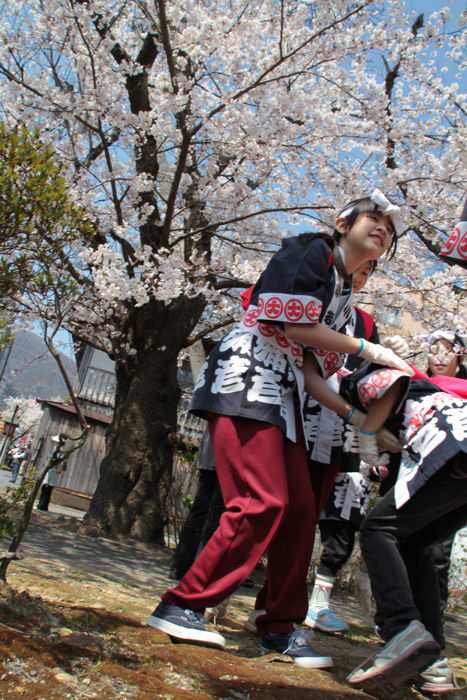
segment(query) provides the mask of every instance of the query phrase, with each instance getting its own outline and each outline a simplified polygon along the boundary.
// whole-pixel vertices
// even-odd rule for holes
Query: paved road
[[[85,514],[84,511],[64,506],[53,504],[49,504],[49,512],[67,516],[79,519],[83,518]],[[7,488],[17,488],[21,482],[21,477],[18,478],[16,483],[11,483],[10,480],[11,472],[8,470],[0,469],[0,494],[5,492]]]

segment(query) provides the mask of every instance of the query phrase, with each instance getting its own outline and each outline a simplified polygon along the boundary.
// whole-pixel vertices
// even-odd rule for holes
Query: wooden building
[[[86,509],[89,501],[95,490],[99,477],[99,467],[105,453],[105,435],[107,427],[111,423],[112,417],[103,413],[95,412],[83,407],[83,412],[90,427],[86,441],[82,447],[71,454],[68,460],[65,472],[61,475],[56,491],[52,500],[58,500],[62,503],[79,507]],[[39,439],[34,451],[37,455],[35,462],[37,471],[41,471],[56,446],[51,440],[51,436],[64,433],[73,437],[80,434],[80,428],[74,407],[70,404],[53,401],[45,400],[41,402],[43,409],[43,414],[38,432]]]
[[[114,363],[105,353],[87,345],[77,356],[78,366],[78,380],[76,391],[81,408],[90,427],[85,444],[71,455],[67,463],[67,467],[52,495],[52,502],[59,502],[64,505],[70,505],[86,509],[98,483],[100,464],[105,454],[105,438],[107,427],[112,421],[116,384]],[[64,433],[73,437],[79,435],[80,428],[75,409],[71,403],[46,400],[39,400],[43,408],[43,414],[33,451],[37,455],[35,462],[37,469],[41,470],[53,451],[52,435]],[[179,372],[179,381],[182,391],[178,414],[178,431],[187,441],[198,443],[205,429],[206,422],[188,412],[193,382],[192,376],[196,376],[204,360],[204,353],[201,342],[193,347],[190,359],[185,362]]]
[[[62,504],[86,509],[98,483],[100,464],[105,454],[105,438],[107,427],[112,422],[116,381],[113,361],[102,351],[86,346],[78,358],[78,381],[75,389],[82,410],[90,427],[86,441],[80,449],[73,452],[68,461],[66,470],[60,477],[58,485],[53,492],[51,500]],[[71,403],[46,400],[39,400],[43,408],[43,414],[33,452],[37,455],[35,462],[37,469],[41,470],[53,451],[52,435],[64,433],[73,437],[80,434],[80,428],[75,409]]]

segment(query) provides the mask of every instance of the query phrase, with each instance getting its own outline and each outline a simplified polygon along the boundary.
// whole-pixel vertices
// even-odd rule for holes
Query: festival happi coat
[[[250,305],[240,321],[212,350],[194,388],[191,410],[204,417],[210,412],[226,415],[246,417],[279,426],[289,439],[296,441],[295,408],[298,404],[302,410],[304,401],[303,346],[290,341],[284,334],[284,323],[305,324],[323,323],[333,330],[342,332],[351,315],[352,297],[350,284],[338,270],[333,254],[331,238],[317,234],[304,234],[283,241],[281,249],[274,255],[253,289]],[[343,353],[329,352],[306,348],[312,351],[323,376],[327,378],[344,365],[347,356]]]
[[[336,477],[331,493],[320,517],[322,519],[342,519],[351,521],[357,528],[368,509],[372,489],[371,482],[367,475],[360,472],[360,456],[352,452],[344,452],[343,448],[346,438],[354,438],[354,431],[351,425],[333,411],[320,405],[312,396],[307,395],[304,408],[305,426],[305,433],[310,452],[311,460],[340,467],[340,472]],[[359,338],[364,338],[374,343],[379,343],[379,335],[373,319],[369,314],[357,307],[353,307],[351,316],[345,330],[347,335]],[[354,370],[362,364],[363,360],[354,355],[349,355],[345,367],[327,380],[338,394],[342,375]]]
[[[449,258],[465,268],[467,267],[467,200],[466,198],[460,220],[454,228],[451,234],[442,247],[440,253],[441,257]]]
[[[436,376],[430,377],[414,367],[414,377],[403,387],[401,400],[395,411],[398,421],[399,436],[403,446],[398,476],[395,486],[395,499],[396,507],[401,507],[442,467],[451,459],[460,453],[467,453],[467,380],[453,377]],[[344,380],[346,397],[365,411],[373,400],[382,397],[395,381],[402,377],[406,380],[404,374],[396,370],[371,365],[358,370]]]
[[[310,458],[321,463],[339,465],[342,472],[359,472],[359,459],[352,453],[342,451],[348,432],[353,429],[335,412],[323,406],[311,396],[307,395],[305,399],[304,412],[304,427],[307,443],[310,449]],[[379,343],[379,338],[376,326],[371,316],[357,307],[353,307],[344,331],[349,336],[366,339],[374,343]],[[364,361],[355,355],[349,355],[344,366],[328,379],[329,386],[338,394],[342,377],[359,367]]]

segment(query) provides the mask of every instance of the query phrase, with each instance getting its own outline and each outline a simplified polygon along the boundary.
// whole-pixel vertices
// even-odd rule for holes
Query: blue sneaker
[[[412,620],[409,625],[396,635],[376,654],[365,661],[350,673],[346,680],[353,686],[368,690],[384,686],[395,688],[404,683],[419,672],[424,670],[438,658],[440,649],[438,644],[422,623],[417,620]]]
[[[312,648],[309,643],[309,633],[299,629],[289,633],[270,633],[264,634],[262,638],[261,649],[263,654],[272,653],[280,653],[291,657],[296,664],[304,668],[313,668],[318,669],[329,668],[333,666],[333,662],[331,657],[321,655]]]
[[[347,632],[349,628],[348,624],[342,620],[339,619],[334,611],[327,608],[322,608],[320,611],[315,608],[309,608],[303,624],[314,629],[321,630],[321,632],[329,632],[332,634],[336,634],[339,632]]]
[[[225,638],[217,632],[212,632],[205,629],[204,619],[203,614],[192,610],[183,608],[178,606],[161,602],[147,619],[146,624],[167,634],[176,641],[178,641],[221,649],[224,649],[226,642]]]

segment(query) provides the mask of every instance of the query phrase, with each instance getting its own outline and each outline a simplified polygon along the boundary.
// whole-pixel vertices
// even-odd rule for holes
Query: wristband
[[[350,422],[351,419],[355,411],[355,408],[353,407],[349,409],[349,410],[343,417],[345,421]]]
[[[365,341],[363,338],[359,338],[359,348],[356,354],[358,355],[356,356],[361,356],[365,348]]]
[[[370,431],[366,431],[361,429],[359,430],[360,434],[361,434],[369,436],[375,436],[376,434],[376,432]]]

